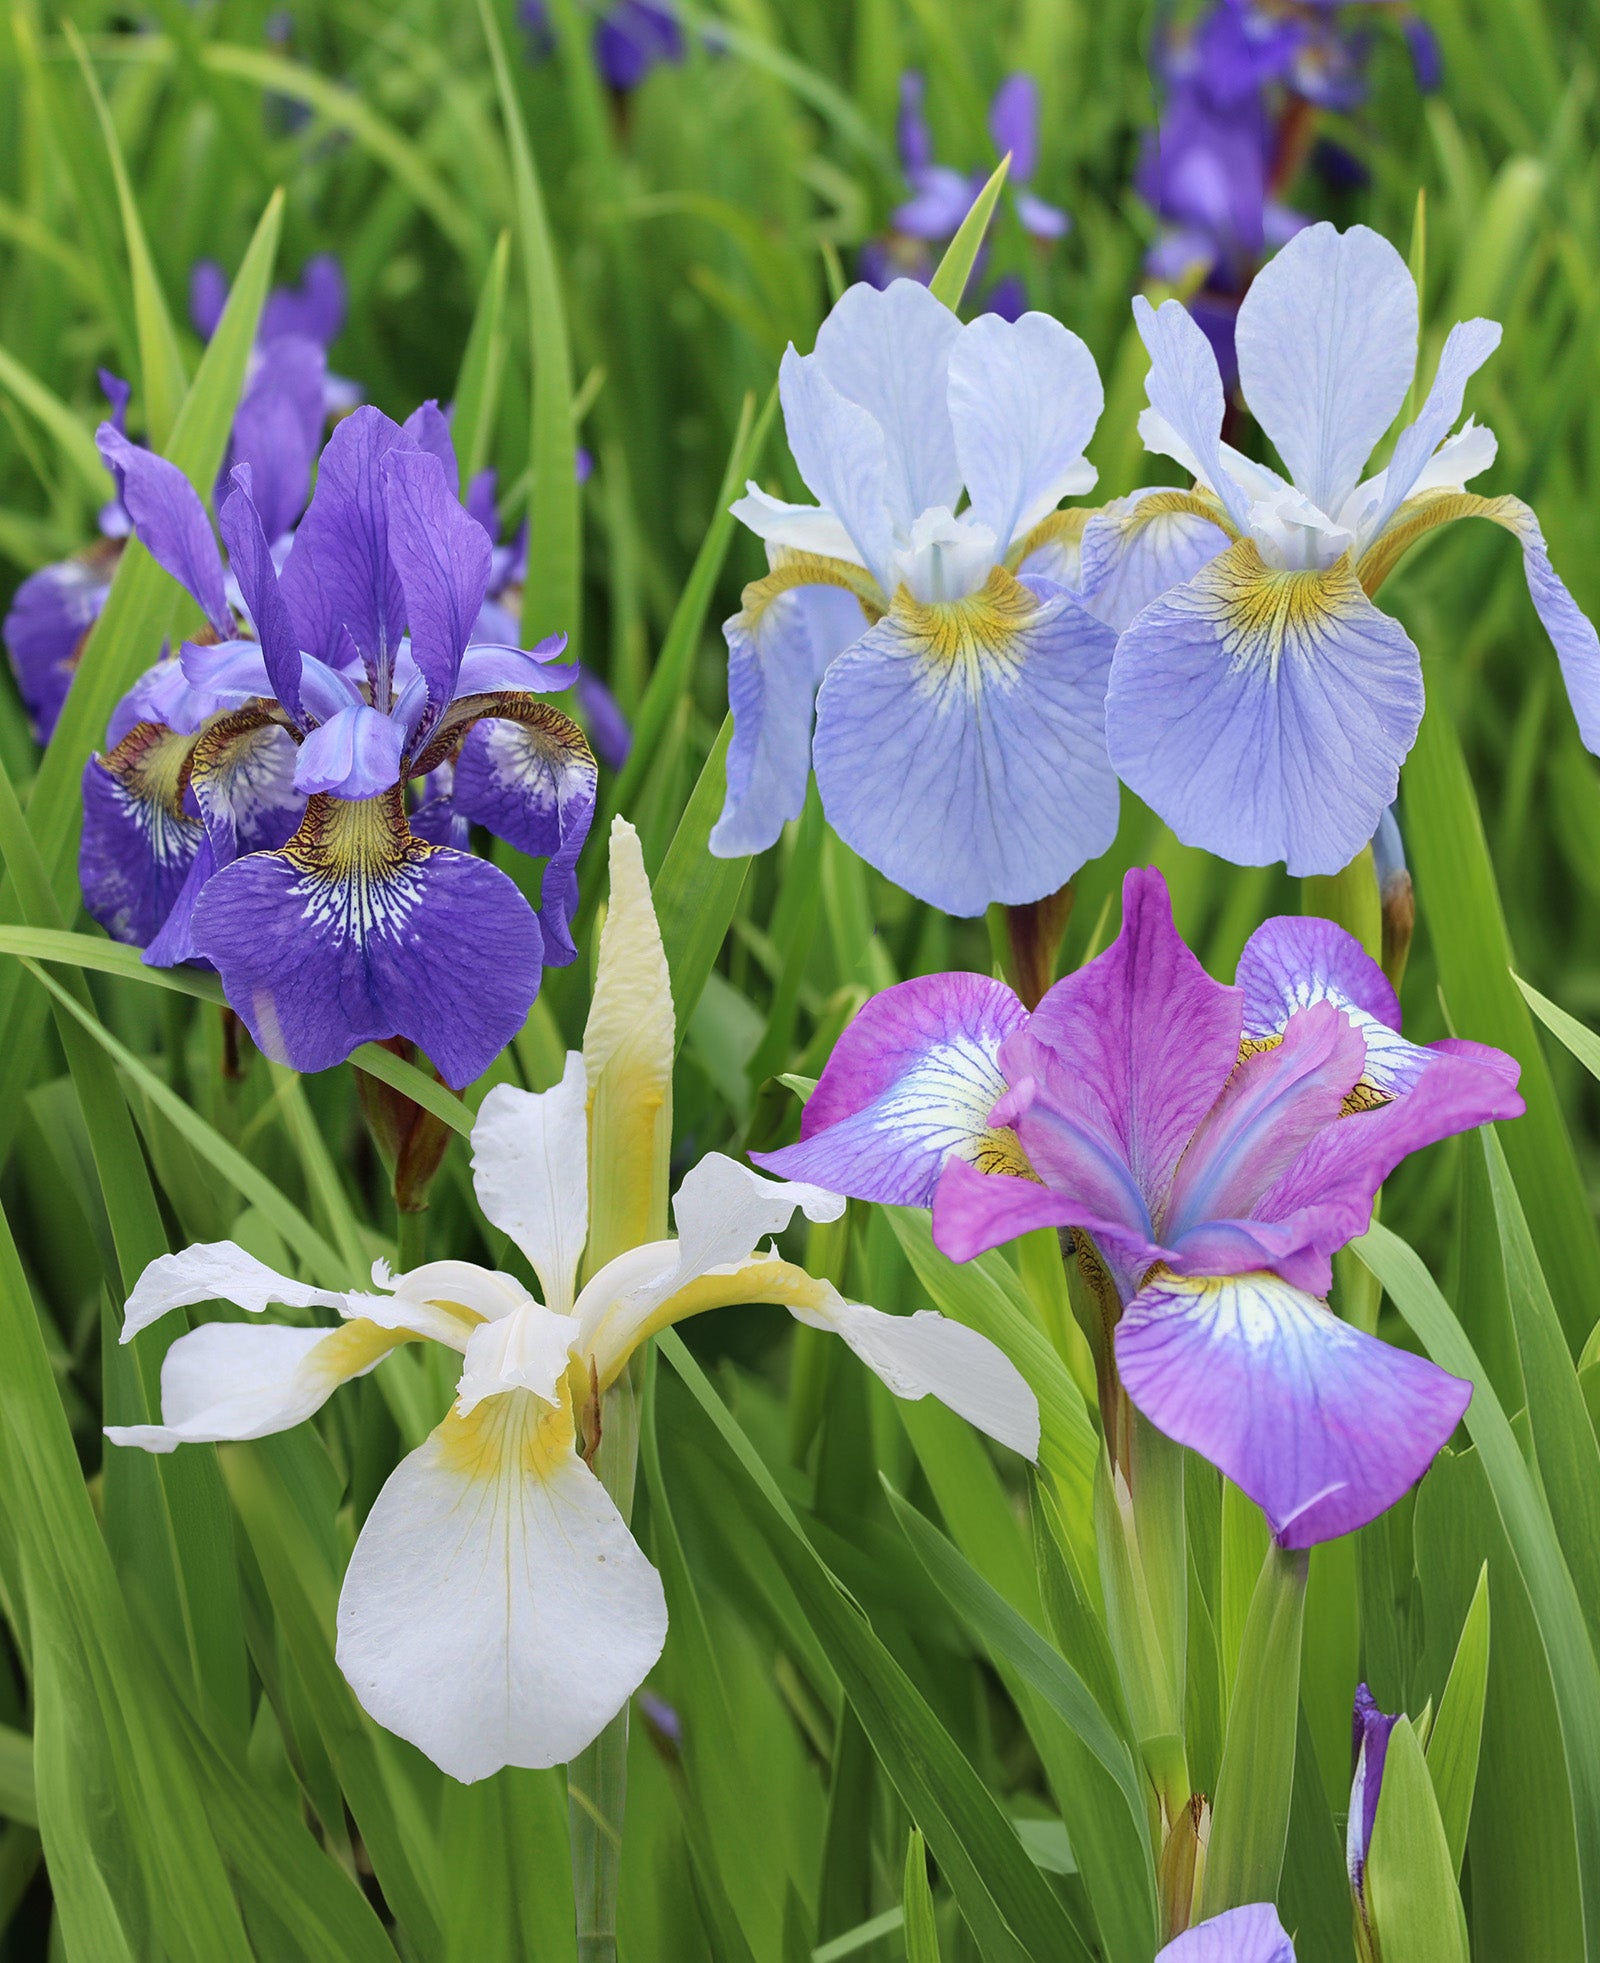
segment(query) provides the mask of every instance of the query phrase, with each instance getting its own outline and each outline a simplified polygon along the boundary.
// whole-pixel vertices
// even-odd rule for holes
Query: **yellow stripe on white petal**
[[[643,1679],[661,1652],[668,1620],[661,1584],[603,1487],[575,1453],[571,1409],[515,1392],[487,1399],[465,1419],[453,1413],[394,1472],[371,1509],[352,1556],[339,1603],[337,1661],[364,1707],[377,1722],[413,1743],[450,1776],[469,1783],[507,1766],[544,1767],[570,1760],[596,1737]]]
[[[912,1402],[930,1395],[991,1437],[1032,1461],[1038,1459],[1040,1422],[1036,1396],[1011,1360],[987,1337],[930,1309],[899,1317],[841,1298],[829,1287],[826,1300],[788,1305],[798,1321],[837,1333],[895,1396]]]
[[[575,1297],[577,1271],[588,1229],[588,1079],[583,1054],[569,1051],[562,1080],[544,1093],[530,1093],[510,1085],[498,1085],[486,1095],[472,1130],[472,1166],[475,1191],[485,1216],[517,1244],[538,1275],[548,1307],[564,1313]]]
[[[664,1235],[671,1136],[671,1095],[675,1040],[675,1020],[667,964],[638,836],[631,824],[616,818],[610,838],[610,901],[600,941],[595,989],[582,1049],[589,1099],[589,1228],[585,1271],[591,1274],[621,1251]]]
[[[231,1241],[196,1244],[177,1253],[160,1256],[146,1267],[128,1297],[121,1339],[124,1343],[174,1308],[221,1300],[256,1314],[274,1302],[296,1308],[325,1307],[342,1309],[345,1298],[339,1294],[311,1287],[279,1274]]]
[[[372,1369],[389,1352],[412,1337],[360,1318],[333,1330],[209,1323],[177,1339],[166,1353],[161,1374],[163,1423],[157,1425],[107,1426],[104,1433],[112,1443],[164,1454],[187,1442],[219,1442],[259,1438],[291,1428],[313,1414],[339,1385]]]

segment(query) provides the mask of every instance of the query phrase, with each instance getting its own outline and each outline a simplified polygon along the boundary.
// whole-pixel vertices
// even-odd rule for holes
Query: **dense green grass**
[[[315,251],[339,254],[352,302],[332,363],[389,413],[475,391],[510,524],[535,488],[529,632],[565,626],[641,731],[617,800],[642,833],[675,984],[677,1165],[793,1135],[788,1073],[813,1077],[864,994],[903,975],[992,963],[983,923],[946,921],[884,884],[808,815],[752,865],[710,860],[727,672],[717,625],[762,566],[758,544],[717,513],[743,476],[802,495],[768,401],[784,345],[808,347],[841,273],[902,194],[892,147],[897,73],[921,66],[942,156],[988,167],[987,96],[1017,66],[1043,88],[1041,192],[1074,214],[1071,237],[1041,258],[1003,207],[991,258],[1090,343],[1109,398],[1091,453],[1108,497],[1162,475],[1135,436],[1144,361],[1127,306],[1155,223],[1128,186],[1152,102],[1149,10],[1118,0],[724,0],[710,33],[620,108],[595,77],[576,0],[553,4],[560,55],[534,66],[511,7],[490,9],[508,56],[500,88],[478,11],[441,0],[297,0],[288,43],[269,42],[264,0],[122,8],[14,0],[0,65],[0,589],[87,542],[108,486],[91,447],[98,363],[135,378],[135,425],[210,485],[249,343],[251,292],[203,362],[183,305],[194,259],[289,276]],[[0,1956],[110,1959],[574,1957],[571,1839],[595,1840],[559,1769],[458,1787],[364,1717],[332,1664],[332,1608],[352,1537],[392,1464],[444,1410],[449,1384],[406,1351],[288,1436],[158,1460],[101,1450],[100,1425],[150,1406],[166,1336],[115,1343],[126,1288],[165,1248],[229,1236],[332,1287],[394,1250],[395,1216],[345,1068],[302,1080],[260,1059],[225,1076],[216,989],[122,959],[79,910],[77,778],[115,700],[174,623],[173,588],[133,552],[44,764],[9,685],[0,688],[0,1494]],[[1070,1563],[1091,1541],[1083,1395],[1041,1332],[1042,1288],[1001,1255],[959,1272],[930,1250],[923,1219],[858,1207],[847,1229],[811,1229],[810,1258],[881,1308],[937,1304],[986,1328],[1021,1360],[1046,1406],[1046,1469],[1029,1488],[942,1409],[903,1404],[776,1310],[723,1311],[663,1346],[647,1372],[635,1528],[666,1579],[669,1646],[629,1737],[617,1949],[631,1960],[1065,1956],[1075,1928],[1117,1963],[1150,1963],[1146,1834],[1083,1739],[1081,1691],[1100,1698],[1141,1799],[1099,1624]],[[1414,554],[1384,592],[1425,653],[1430,704],[1400,806],[1420,912],[1404,993],[1410,1035],[1470,1034],[1521,1058],[1529,1116],[1409,1163],[1339,1287],[1385,1286],[1384,1330],[1479,1383],[1467,1431],[1412,1502],[1313,1558],[1298,1678],[1244,1614],[1266,1539],[1255,1512],[1190,1461],[1189,1769],[1216,1793],[1234,1683],[1280,1684],[1298,1741],[1279,1901],[1304,1963],[1352,1954],[1341,1855],[1351,1691],[1364,1675],[1388,1710],[1437,1711],[1487,1561],[1487,1698],[1461,1890],[1479,1963],[1600,1957],[1599,1348],[1600,1042],[1537,1021],[1514,975],[1583,1024],[1600,1025],[1600,776],[1581,744],[1509,539],[1463,525]],[[1425,193],[1425,367],[1455,319],[1488,312],[1507,332],[1468,403],[1501,439],[1488,487],[1529,498],[1580,604],[1600,614],[1600,112],[1588,0],[1429,0],[1446,81],[1421,103],[1397,36],[1379,38],[1371,103],[1336,129],[1372,173],[1360,193],[1294,187],[1303,208],[1376,226],[1418,261],[1418,192]],[[1063,963],[1105,944],[1124,867],[1154,861],[1171,880],[1181,930],[1221,976],[1261,917],[1301,904],[1281,869],[1245,873],[1182,846],[1129,797],[1115,848],[1081,877]],[[582,1029],[605,856],[598,822],[585,865],[582,946],[491,1077],[545,1087]],[[428,1251],[490,1260],[457,1139],[427,1214]],[[560,471],[574,411],[597,468],[579,494]],[[905,1854],[915,1826],[933,1855],[931,1909]]]

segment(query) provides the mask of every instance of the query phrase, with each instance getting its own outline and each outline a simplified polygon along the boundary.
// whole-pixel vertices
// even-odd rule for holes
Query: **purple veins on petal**
[[[144,948],[154,939],[178,897],[202,840],[202,825],[186,807],[186,777],[192,739],[152,722],[138,723],[108,755],[92,757],[85,766],[82,783],[84,819],[79,858],[80,881],[87,910],[114,940]]]
[[[1155,1963],[1295,1963],[1295,1948],[1271,1903],[1257,1903],[1235,1908],[1192,1927],[1159,1951]]]
[[[900,983],[872,998],[842,1034],[804,1112],[798,1144],[752,1158],[766,1169],[858,1198],[904,1205],[930,1205],[944,1164],[952,1154],[992,1171],[1027,1171],[1015,1135],[991,1125],[990,1114],[1006,1088],[997,1060],[1003,1040],[1028,1020],[1022,1004],[1003,983],[974,974],[944,974]]]
[[[431,846],[411,835],[398,788],[380,798],[356,801],[314,797],[296,834],[281,851],[255,853],[216,873],[195,905],[194,945],[218,970],[229,999],[265,1053],[304,1072],[331,1067],[363,1042],[402,1035],[420,1046],[454,1088],[474,1080],[521,1027],[540,984],[542,942],[537,920],[512,882],[498,870],[466,854]]]
[[[221,558],[199,495],[182,471],[165,459],[132,443],[110,423],[101,423],[96,433],[97,447],[117,483],[119,496],[140,538],[155,559],[193,596],[218,636],[227,637],[232,631],[232,618],[227,604]]]

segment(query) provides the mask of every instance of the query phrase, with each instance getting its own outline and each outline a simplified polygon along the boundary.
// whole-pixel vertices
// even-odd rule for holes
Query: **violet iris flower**
[[[341,264],[332,254],[320,254],[307,261],[298,285],[273,287],[263,307],[241,409],[249,400],[257,367],[273,343],[286,339],[313,343],[327,353],[342,331],[349,299]],[[200,260],[191,271],[189,317],[201,339],[209,342],[220,320],[231,288],[225,272],[215,260]],[[342,415],[357,406],[363,397],[360,385],[325,368],[322,375],[323,409],[326,416]],[[218,486],[226,485],[227,462]]]
[[[592,48],[596,67],[607,86],[623,95],[637,89],[657,66],[681,63],[686,52],[683,30],[674,8],[657,0],[614,0],[600,10],[593,29]],[[518,12],[536,59],[546,59],[555,47],[545,0],[521,0]]]
[[[1402,1038],[1395,992],[1353,938],[1325,920],[1271,919],[1247,943],[1233,988],[1210,979],[1177,934],[1160,874],[1134,870],[1123,885],[1123,927],[1114,946],[1051,989],[1031,1016],[1003,983],[967,973],[906,981],[871,1000],[841,1038],[807,1107],[798,1144],[756,1157],[764,1167],[867,1200],[932,1207],[934,1241],[961,1261],[1039,1227],[1070,1227],[1092,1249],[1122,1388],[1153,1426],[1209,1459],[1261,1506],[1280,1544],[1295,1549],[1347,1533],[1377,1516],[1417,1481],[1459,1421],[1471,1394],[1468,1384],[1343,1322],[1326,1307],[1333,1253],[1368,1226],[1375,1191],[1408,1153],[1476,1124],[1520,1113],[1515,1061],[1488,1047],[1450,1040],[1421,1049]]]
[[[1495,436],[1470,420],[1453,434],[1469,380],[1499,346],[1500,325],[1480,318],[1453,327],[1417,419],[1400,433],[1387,467],[1363,478],[1363,467],[1406,403],[1418,357],[1418,300],[1411,274],[1395,248],[1370,229],[1319,224],[1297,235],[1257,277],[1239,312],[1238,343],[1244,397],[1284,465],[1284,476],[1223,443],[1224,390],[1204,334],[1177,302],[1133,304],[1151,362],[1140,430],[1148,450],[1174,458],[1195,478],[1195,492],[1151,496],[1110,530],[1091,521],[1082,545],[1085,588],[1140,556],[1142,514],[1184,514],[1212,525],[1215,555],[1138,613],[1118,639],[1106,702],[1108,748],[1119,776],[1187,842],[1244,865],[1284,860],[1292,875],[1337,873],[1366,845],[1396,792],[1400,767],[1417,734],[1424,703],[1420,654],[1402,627],[1371,599],[1411,544],[1439,525],[1468,515],[1491,519],[1519,539],[1531,600],[1556,650],[1584,744],[1600,754],[1600,640],[1553,569],[1535,513],[1514,496],[1480,497],[1464,487],[1495,461]]]
[[[1271,1903],[1248,1904],[1213,1917],[1183,1933],[1157,1953],[1156,1963],[1295,1963],[1295,1949]]]
[[[231,573],[256,639],[239,638],[220,556],[198,497],[179,471],[102,424],[98,437],[143,542],[198,602],[216,639],[148,672],[117,712],[106,753],[87,764],[81,874],[87,907],[115,937],[142,945],[154,966],[199,958],[215,964],[228,997],[265,1053],[304,1071],[331,1066],[368,1038],[409,1037],[458,1088],[479,1074],[523,1023],[545,965],[571,961],[577,858],[592,816],[596,770],[580,729],[538,697],[570,684],[570,671],[546,666],[565,643],[559,635],[533,651],[467,644],[490,578],[491,540],[455,497],[455,462],[444,417],[430,403],[403,428],[368,406],[339,424],[321,456],[316,494],[279,571],[245,465],[238,467],[220,521]],[[406,788],[453,766],[440,823],[478,822],[546,865],[537,917],[506,874],[460,850],[419,837],[407,820]],[[487,722],[492,740],[479,750],[462,747],[469,730]]]
[[[1346,1867],[1359,1914],[1365,1915],[1365,1871],[1373,1833],[1390,1735],[1399,1719],[1380,1710],[1366,1683],[1357,1687],[1352,1714],[1352,1752],[1354,1768],[1346,1837]]]
[[[826,818],[851,849],[914,895],[959,916],[1047,896],[1113,840],[1119,799],[1103,743],[1103,689],[1113,633],[1028,560],[1064,519],[1060,499],[1091,488],[1096,474],[1082,454],[1102,408],[1102,386],[1087,346],[1054,318],[1030,312],[1013,324],[987,314],[965,325],[924,287],[902,279],[883,291],[858,283],[844,294],[818,332],[814,353],[785,352],[779,382],[791,451],[819,505],[787,505],[751,484],[732,512],[767,543],[770,573],[744,590],[741,612],[725,623],[734,732],[727,760],[727,802],[709,843],[719,857],[766,850],[802,807],[813,762]]]

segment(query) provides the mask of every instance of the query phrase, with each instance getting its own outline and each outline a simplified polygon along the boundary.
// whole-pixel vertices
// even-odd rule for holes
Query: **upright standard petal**
[[[391,451],[416,447],[403,430],[374,407],[364,405],[338,424],[321,455],[316,490],[283,570],[282,585],[302,650],[336,667],[342,666],[346,633],[371,669],[388,672],[405,631],[405,595],[388,544],[387,508],[382,485],[382,461]]]
[[[744,588],[741,612],[723,623],[729,654],[729,704],[735,727],[726,757],[727,800],[709,841],[714,855],[728,858],[763,851],[775,844],[785,823],[801,815],[810,776],[814,706],[817,689],[833,660],[865,633],[869,621],[858,596],[848,585],[791,584],[811,563],[784,553],[768,578]]]
[[[582,730],[566,715],[534,697],[507,692],[457,701],[448,715],[475,718],[455,756],[453,798],[458,816],[481,824],[531,858],[545,858],[538,913],[546,965],[564,966],[577,957],[569,926],[578,904],[577,862],[591,827],[597,792],[597,767]],[[446,760],[448,750],[429,750],[413,767],[424,773]]]
[[[423,450],[394,450],[386,455],[380,468],[387,507],[389,549],[402,581],[412,657],[426,679],[430,707],[436,716],[455,692],[458,667],[488,588],[492,555],[491,539],[457,500],[438,457]]]
[[[1235,1068],[1241,1023],[1240,993],[1211,979],[1177,933],[1165,881],[1152,869],[1134,869],[1123,881],[1123,925],[1113,946],[1048,991],[1024,1030],[1008,1039],[999,1061],[1010,1084],[1037,1086],[1016,1122],[1030,1161],[1047,1185],[1078,1197],[1082,1216],[1117,1220],[1148,1233],[1151,1211],[1163,1201],[1184,1148]]]
[[[266,1054],[299,1070],[314,1071],[340,1063],[360,1042],[403,1035],[421,1046],[453,1088],[477,1078],[522,1025],[539,985],[542,946],[537,922],[514,884],[500,871],[468,855],[426,845],[409,834],[399,788],[382,797],[355,802],[314,796],[293,839],[279,852],[253,854],[218,873],[202,892],[194,914],[194,946],[219,969],[229,1000]]]
[[[1270,1902],[1239,1907],[1192,1927],[1158,1952],[1156,1963],[1295,1963],[1295,1949]]]
[[[1115,1347],[1120,1379],[1136,1406],[1158,1429],[1207,1458],[1261,1506],[1280,1545],[1298,1549],[1354,1531],[1393,1505],[1424,1473],[1465,1412],[1472,1388],[1422,1358],[1384,1344],[1335,1317],[1323,1302],[1269,1273],[1199,1279],[1160,1274],[1139,1292],[1116,1326]]]
[[[1416,486],[1418,480],[1461,414],[1466,384],[1499,347],[1503,332],[1498,322],[1478,318],[1452,327],[1432,385],[1418,418],[1400,436],[1382,480],[1381,493],[1372,511],[1351,514],[1359,524],[1358,547],[1379,536]]]
[[[1236,530],[1248,528],[1249,500],[1230,474],[1223,460],[1220,438],[1225,407],[1221,377],[1213,351],[1203,332],[1180,302],[1168,300],[1156,311],[1141,294],[1133,302],[1136,324],[1152,360],[1146,386],[1150,406],[1180,438],[1207,488],[1216,495]]]
[[[1138,616],[1118,642],[1107,695],[1107,742],[1117,772],[1185,841],[1244,865],[1284,860],[1292,876],[1337,873],[1363,848],[1396,791],[1400,764],[1415,739],[1424,703],[1420,659],[1404,630],[1368,600],[1346,558],[1326,572],[1270,570],[1253,541],[1244,539]]]
[[[295,721],[304,724],[304,710],[301,699],[302,657],[297,634],[282,594],[270,548],[272,535],[266,528],[253,495],[254,473],[249,462],[236,467],[232,480],[234,487],[222,507],[219,523],[228,550],[230,567],[254,622],[271,693]]]
[[[105,1427],[107,1437],[114,1444],[167,1453],[184,1443],[256,1439],[289,1429],[312,1415],[341,1384],[367,1372],[408,1337],[360,1319],[333,1330],[209,1323],[177,1339],[166,1352],[161,1371],[162,1423]]]
[[[1240,308],[1235,336],[1245,399],[1299,487],[1328,516],[1336,515],[1368,458],[1403,406],[1416,364],[1418,313],[1416,288],[1402,257],[1381,235],[1359,224],[1342,233],[1324,222],[1302,230],[1257,274]]]
[[[1096,475],[1083,454],[1103,408],[1104,393],[1093,357],[1081,339],[1048,315],[1029,312],[1013,323],[987,313],[962,329],[949,354],[949,412],[961,471],[974,517],[994,532],[1000,557],[1066,496],[1090,490]]]
[[[985,1171],[1027,1172],[1016,1134],[990,1125],[990,1114],[1007,1089],[997,1061],[1002,1043],[1029,1020],[1021,1002],[1006,985],[983,975],[956,973],[917,978],[888,988],[871,999],[842,1033],[802,1116],[800,1142],[773,1152],[751,1154],[757,1163],[788,1178],[808,1180],[838,1193],[888,1204],[930,1206],[945,1162],[954,1154]]]
[[[846,844],[913,895],[958,916],[976,915],[992,902],[1023,903],[1054,892],[1116,836],[1119,796],[1104,744],[1103,697],[1113,637],[1068,595],[1046,582],[1025,583],[996,566],[984,588],[960,601],[924,604],[901,591],[887,616],[829,668],[820,690],[813,759],[826,815]]]
[[[962,328],[958,317],[918,282],[901,279],[882,290],[861,282],[846,291],[819,329],[812,361],[838,393],[865,411],[882,433],[886,448],[888,508],[897,526],[904,530],[929,507],[955,508],[963,481],[947,402],[949,362]]]
[[[225,639],[234,631],[225,593],[221,558],[199,495],[183,472],[167,460],[130,442],[112,423],[101,423],[96,433],[97,447],[118,484],[120,496],[139,537],[154,558],[189,591],[218,635]]]
[[[780,363],[779,384],[788,441],[801,477],[823,507],[839,521],[853,544],[855,554],[882,587],[887,587],[893,527],[888,501],[889,458],[884,433],[866,410],[841,393],[817,364],[816,356],[800,357],[790,345]]]
[[[668,1618],[661,1584],[600,1482],[575,1454],[571,1413],[522,1391],[491,1397],[464,1419],[453,1414],[395,1470],[367,1517],[350,1562],[339,1604],[336,1659],[364,1707],[381,1724],[412,1742],[453,1778],[470,1783],[509,1765],[543,1767],[570,1760],[595,1738],[646,1676],[664,1644]]]
[[[1401,1013],[1398,998],[1379,966],[1345,930],[1326,920],[1302,916],[1279,916],[1268,920],[1253,933],[1240,956],[1235,978],[1245,994],[1244,1031],[1247,1040],[1260,1044],[1278,1039],[1294,1012],[1324,1000],[1335,1003],[1360,1031],[1366,1048],[1361,1084],[1384,1098],[1411,1090],[1431,1059],[1428,1051],[1406,1041],[1400,1034]]]
[[[202,843],[202,825],[184,809],[185,778],[193,740],[152,722],[140,722],[107,755],[91,757],[82,774],[83,826],[79,855],[79,876],[85,907],[114,940],[142,948],[151,943],[174,906]]]
[[[569,1051],[562,1080],[548,1091],[533,1094],[509,1085],[495,1086],[483,1100],[471,1134],[474,1189],[485,1217],[514,1241],[538,1274],[547,1307],[565,1313],[575,1298],[576,1279],[588,1224],[588,1086],[582,1053]]]

